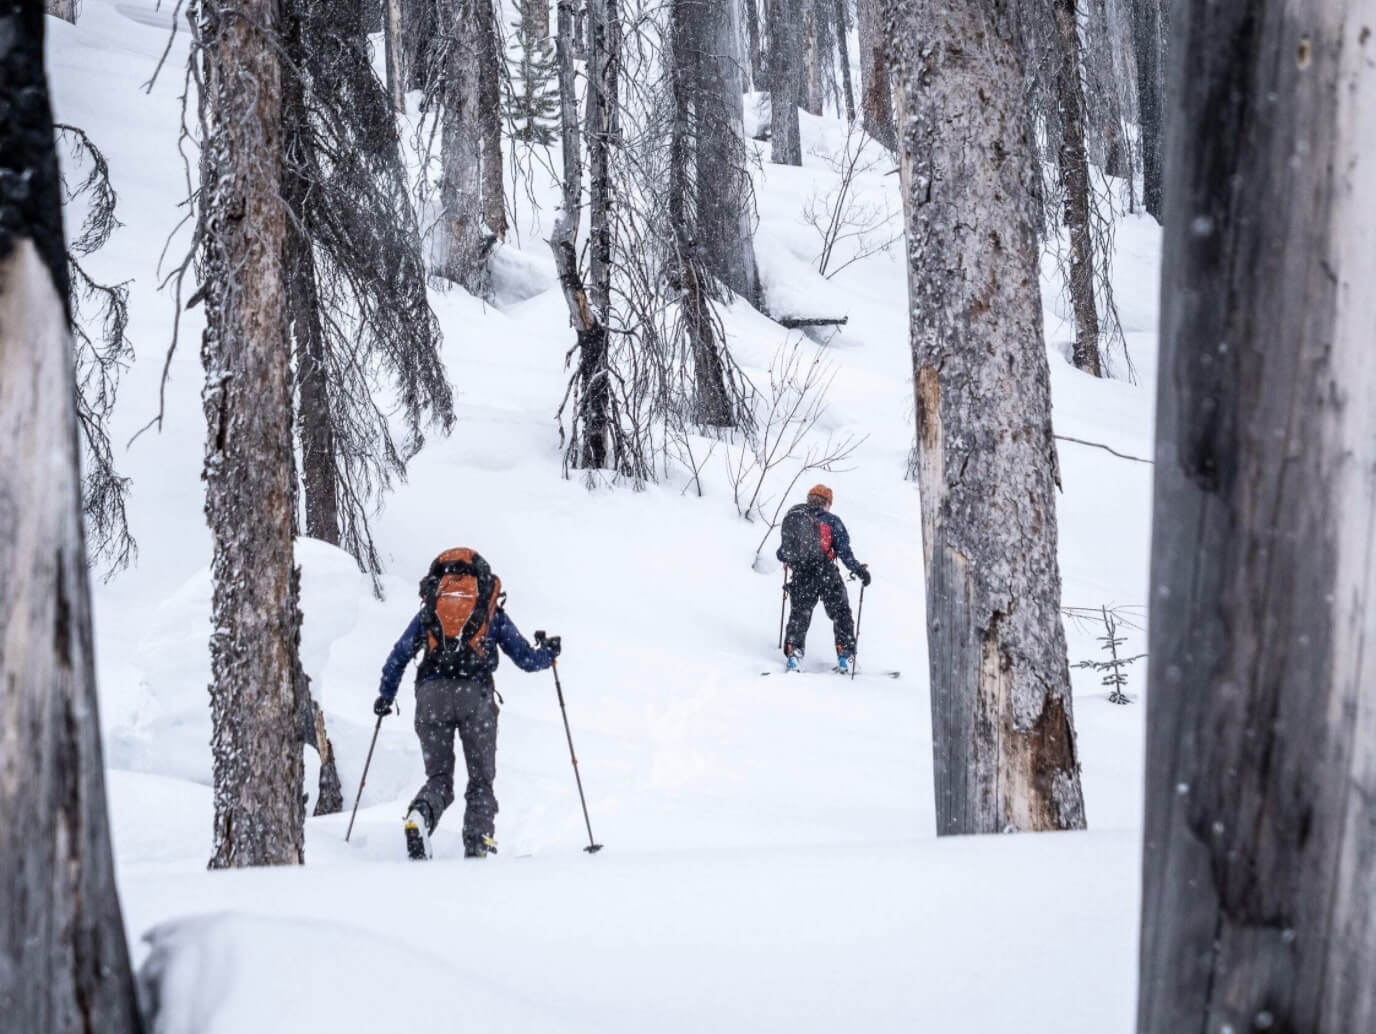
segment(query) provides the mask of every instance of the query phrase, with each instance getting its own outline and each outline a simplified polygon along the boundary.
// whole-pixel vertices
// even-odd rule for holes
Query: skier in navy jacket
[[[427,779],[411,803],[404,823],[409,857],[416,859],[430,858],[430,835],[454,798],[455,732],[460,738],[468,775],[463,828],[464,857],[480,858],[497,850],[493,836],[498,805],[494,792],[498,712],[492,675],[499,663],[498,647],[523,671],[532,672],[549,668],[561,651],[560,637],[537,638],[537,646],[530,645],[499,606],[488,624],[485,642],[486,668],[464,677],[452,677],[438,670],[437,657],[428,649],[424,611],[415,615],[385,661],[374,712],[380,716],[390,712],[407,665],[419,653],[426,651],[417,671],[414,727],[421,744]]]
[[[785,519],[783,540],[775,556],[793,569],[788,588],[790,611],[784,647],[789,670],[797,671],[804,653],[807,631],[819,598],[833,626],[838,670],[848,672],[856,649],[854,624],[844,583],[835,562],[838,558],[866,587],[872,581],[867,566],[858,562],[852,552],[848,533],[841,519],[830,512],[833,496],[829,487],[819,483],[809,491],[806,503],[793,508]],[[794,533],[794,527],[806,530]]]

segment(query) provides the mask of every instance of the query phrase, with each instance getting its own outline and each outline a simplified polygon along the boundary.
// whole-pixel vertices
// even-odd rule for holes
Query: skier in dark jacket
[[[819,597],[832,624],[839,671],[848,672],[853,662],[856,645],[854,625],[846,589],[836,564],[838,557],[866,587],[872,582],[867,566],[858,562],[852,552],[848,533],[841,519],[830,512],[834,494],[826,485],[818,484],[809,491],[806,503],[793,507],[783,522],[783,540],[775,556],[793,570],[789,584],[790,611],[784,647],[789,670],[798,671],[803,656],[808,628]]]
[[[550,667],[561,651],[560,637],[537,638],[537,646],[530,645],[499,606],[488,624],[484,665],[464,678],[443,674],[436,653],[429,649],[424,609],[414,617],[392,649],[383,668],[379,694],[373,709],[380,716],[390,712],[406,667],[419,652],[426,651],[417,670],[414,727],[420,741],[427,778],[410,805],[404,824],[409,858],[430,858],[430,835],[454,798],[455,732],[460,738],[468,775],[463,830],[464,856],[476,859],[495,852],[494,822],[498,807],[494,792],[498,715],[493,674],[499,662],[498,647],[521,669],[530,673]]]

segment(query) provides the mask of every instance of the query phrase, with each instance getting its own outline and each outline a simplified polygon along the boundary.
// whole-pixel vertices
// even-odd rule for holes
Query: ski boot
[[[837,666],[835,670],[842,675],[849,675],[852,671],[854,660],[854,656],[851,652],[838,652]]]
[[[408,812],[404,821],[404,828],[408,858],[412,860],[429,860],[432,856],[428,816],[423,804],[416,804]]]
[[[481,858],[498,853],[495,839],[489,835],[483,835],[477,838],[465,838],[464,858]]]
[[[790,646],[786,647],[787,659],[787,671],[792,672],[797,672],[801,671],[801,662],[804,658],[804,651],[800,648]]]

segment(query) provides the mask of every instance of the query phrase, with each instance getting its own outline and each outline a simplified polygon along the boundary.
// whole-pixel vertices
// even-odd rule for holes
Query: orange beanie
[[[808,493],[809,501],[815,497],[822,499],[829,507],[833,501],[833,495],[832,491],[828,486],[819,483],[811,488]]]

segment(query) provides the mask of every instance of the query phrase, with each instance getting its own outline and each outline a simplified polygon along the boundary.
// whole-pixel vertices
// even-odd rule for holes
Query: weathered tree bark
[[[894,106],[890,83],[889,56],[890,43],[885,37],[879,22],[879,0],[857,0],[857,22],[860,56],[862,125],[868,134],[890,150],[897,150],[897,139],[894,120]]]
[[[559,0],[556,54],[559,73],[563,162],[562,205],[556,217],[550,242],[571,321],[576,331],[579,356],[578,383],[580,387],[578,421],[580,438],[576,452],[579,466],[584,469],[606,469],[612,453],[609,446],[611,409],[606,326],[602,313],[590,302],[580,274],[576,247],[580,218],[582,173],[579,123],[574,62],[575,0]],[[596,88],[590,84],[587,101],[591,113]],[[596,0],[601,11],[616,0]]]
[[[1142,944],[1138,1030],[1143,1034],[1233,1030],[1336,1034],[1376,1028],[1376,841],[1371,811],[1376,789],[1376,654],[1369,647],[1376,580],[1375,367],[1371,358],[1376,260],[1369,229],[1376,196],[1376,86],[1369,6],[1354,2],[1184,4],[1173,44],[1184,48],[1169,115],[1153,555]]]
[[[484,0],[442,0],[439,6],[440,22],[446,29],[444,72],[444,107],[441,137],[441,197],[443,245],[437,273],[481,298],[486,291],[485,261],[488,247],[483,232],[482,140],[483,129],[479,105],[481,52],[478,7]]]
[[[618,108],[621,26],[617,0],[586,0],[588,41],[589,46],[586,109],[589,179],[590,263],[591,296],[600,320],[604,322],[610,309],[612,254],[610,148],[619,128]]]
[[[77,0],[44,0],[44,10],[46,14],[60,18],[74,24],[77,19]]]
[[[482,170],[484,223],[495,241],[504,241],[507,229],[503,176],[501,82],[505,58],[500,43],[494,0],[477,0],[481,51],[480,86],[478,109],[482,124]]]
[[[801,0],[803,8],[803,62],[801,100],[803,108],[813,115],[820,116],[824,112],[823,78],[822,62],[830,57],[829,50],[819,45],[822,32],[821,13],[818,0]]]
[[[1162,181],[1163,159],[1161,140],[1164,91],[1164,70],[1162,56],[1162,0],[1130,0],[1133,4],[1133,40],[1137,74],[1138,116],[1144,180],[1143,203],[1148,212],[1160,222],[1162,216]]]
[[[402,43],[404,30],[403,25],[403,0],[384,0],[384,39],[386,55],[386,70],[388,93],[393,109],[399,113],[405,113],[405,95],[407,79],[404,49]]]
[[[1054,491],[1056,468],[1039,287],[1034,184],[1038,173],[1025,95],[1022,52],[1005,6],[997,0],[884,0],[886,34],[895,44],[909,266],[910,327],[915,385],[933,719],[937,829],[939,834],[1083,828],[1084,823],[1060,597]]]
[[[751,222],[752,183],[749,175],[744,135],[741,66],[735,44],[739,36],[735,4],[696,0],[674,0],[671,10],[676,109],[673,131],[682,135],[683,156],[696,172],[689,178],[686,168],[676,170],[682,177],[677,190],[693,200],[696,232],[686,232],[708,273],[754,305],[759,305],[759,281],[753,245]]]
[[[771,162],[801,166],[802,160],[798,110],[801,101],[800,88],[802,79],[803,19],[802,0],[767,0],[767,15],[769,19],[769,53],[771,108]]]
[[[283,341],[287,305],[282,275],[286,220],[282,196],[282,110],[277,5],[273,0],[242,0],[203,8],[197,30],[205,137],[201,201],[205,234],[202,259],[207,316],[201,354],[207,378],[202,400],[208,426],[205,469],[206,513],[214,544],[210,691],[215,814],[212,867],[300,863],[303,857],[303,764],[296,724],[299,617],[292,534],[295,495],[289,362]]]
[[[1056,86],[1061,126],[1059,171],[1064,197],[1064,215],[1070,243],[1070,293],[1075,314],[1076,334],[1072,352],[1073,363],[1079,369],[1097,377],[1102,375],[1099,350],[1099,322],[1095,299],[1093,244],[1090,205],[1090,177],[1085,142],[1085,126],[1076,0],[1055,0],[1055,19],[1058,32],[1060,64]]]
[[[1131,175],[1130,153],[1124,128],[1123,107],[1115,71],[1114,43],[1107,0],[1091,0],[1088,12],[1084,66],[1086,71],[1086,125],[1093,130],[1087,135],[1097,149],[1093,154],[1108,176],[1123,177]]]
[[[855,119],[855,108],[848,43],[848,29],[846,0],[834,0],[834,16],[839,60],[841,69],[846,120],[852,123]]]
[[[67,305],[69,285],[61,215],[61,189],[43,59],[44,14],[41,6],[21,5],[0,21],[8,37],[0,55],[0,101],[10,109],[0,124],[0,183],[25,183],[26,191],[0,191],[0,760],[0,1017],[7,1032],[137,1034],[142,1030],[116,885],[108,823],[95,677],[89,589],[81,507],[74,354]]]
[[[746,24],[749,53],[750,85],[753,90],[762,91],[768,88],[768,77],[765,69],[764,56],[761,44],[759,12],[758,0],[744,0],[745,5],[744,16]]]

